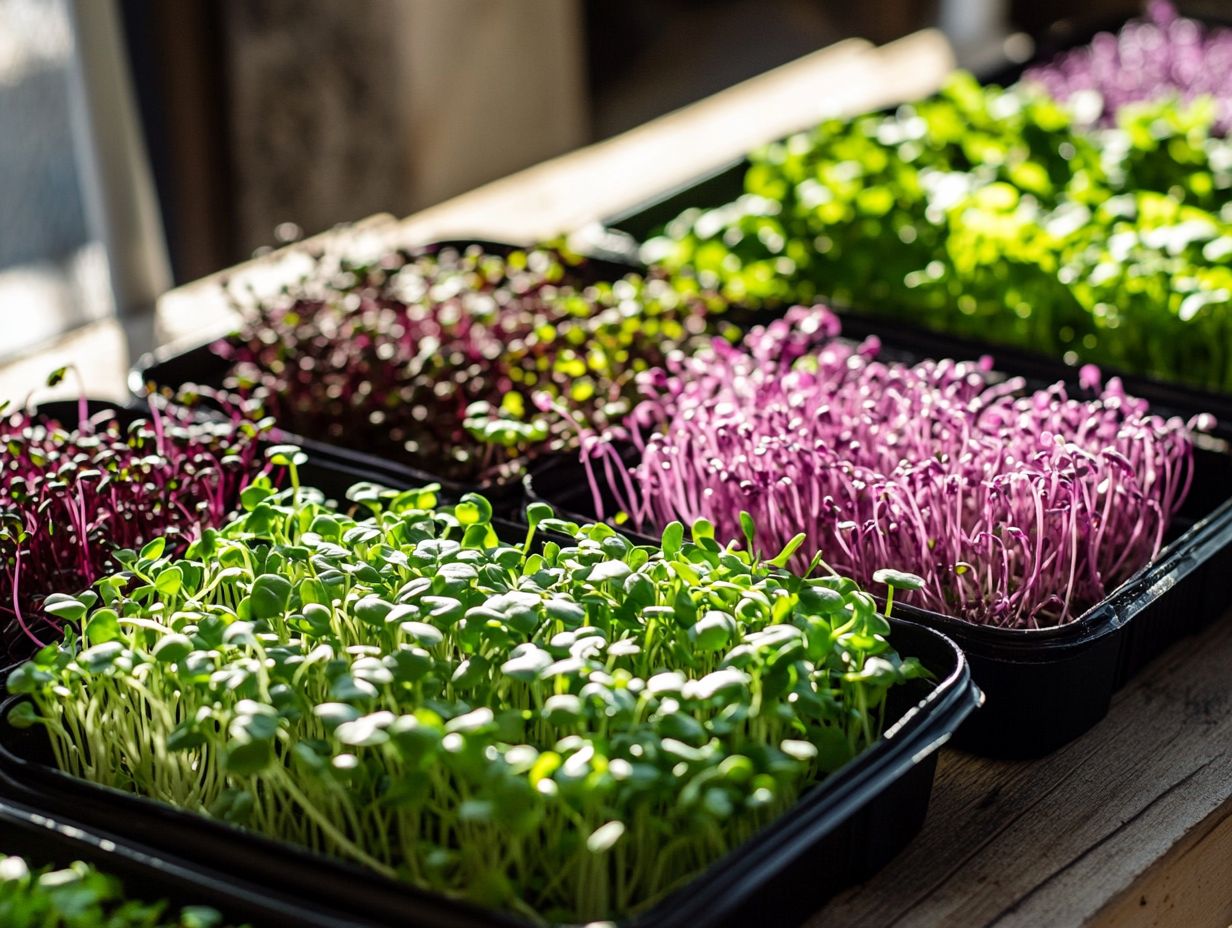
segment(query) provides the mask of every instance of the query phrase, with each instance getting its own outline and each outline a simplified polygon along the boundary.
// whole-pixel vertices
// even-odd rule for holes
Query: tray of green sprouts
[[[447,507],[431,487],[397,491],[359,483],[338,506],[303,485],[294,466],[289,487],[258,479],[244,492],[243,513],[176,554],[157,540],[121,556],[121,568],[76,595],[82,622],[9,676],[12,699],[0,737],[0,770],[40,799],[154,844],[172,844],[207,864],[273,882],[307,900],[346,904],[358,917],[445,925],[554,923],[745,924],[756,913],[799,918],[828,893],[865,876],[903,846],[923,822],[937,749],[980,700],[960,652],[944,636],[890,616],[855,581],[830,571],[787,566],[802,537],[772,552],[752,536],[723,541],[705,519],[666,524],[658,546],[635,545],[604,523],[576,524],[536,506],[523,527],[493,521],[489,501],[471,493]],[[905,588],[916,580],[893,570],[881,578]]]

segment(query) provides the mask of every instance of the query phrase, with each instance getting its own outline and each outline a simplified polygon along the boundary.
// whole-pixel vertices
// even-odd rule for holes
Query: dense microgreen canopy
[[[548,393],[592,423],[625,413],[633,377],[700,333],[717,329],[710,315],[724,304],[686,280],[674,286],[658,276],[629,275],[612,282],[589,283],[594,274],[586,260],[551,248],[516,250],[505,257],[476,247],[390,253],[362,265],[325,255],[311,274],[273,299],[237,298],[245,322],[237,334],[214,347],[234,364],[227,384],[258,401],[291,433],[342,444],[401,460],[450,479],[479,482],[515,475],[521,457],[570,444],[567,421],[533,407],[529,397],[535,390]]]
[[[1208,100],[1182,106],[1166,102],[1123,108],[1116,129],[1089,129],[1040,89],[980,87],[969,75],[959,74],[935,97],[882,114],[833,121],[752,154],[743,197],[716,210],[688,210],[646,247],[646,256],[687,271],[739,303],[787,305],[821,299],[984,340],[1224,390],[1232,388],[1232,217],[1227,206],[1232,183],[1232,141],[1209,137],[1213,109]]]
[[[127,898],[119,880],[83,862],[75,862],[62,869],[31,868],[24,858],[0,854],[0,924],[8,928],[221,928],[223,920],[219,913],[209,908],[195,906],[172,912],[164,902],[148,903]]]
[[[750,521],[772,548],[803,532],[795,563],[805,563],[817,550],[833,568],[864,583],[891,584],[911,603],[981,623],[1015,628],[1068,623],[1154,557],[1191,481],[1192,449],[1186,422],[1151,415],[1146,402],[1127,396],[1115,378],[1101,389],[1097,370],[1083,371],[1089,395],[1071,398],[1062,383],[1031,393],[1020,380],[991,377],[991,361],[882,362],[875,338],[858,345],[838,340],[839,320],[822,307],[796,307],[782,320],[752,331],[739,348],[722,342],[642,379],[647,394],[630,425],[587,437],[582,452],[600,508],[607,489],[636,526],[650,531],[674,519],[709,519],[720,537],[737,536]],[[632,464],[621,448],[631,442],[641,454]]]
[[[0,666],[25,657],[31,650],[59,637],[60,625],[80,619],[80,609],[50,597],[57,592],[82,588],[117,566],[112,553],[118,548],[139,547],[156,537],[164,540],[168,554],[180,554],[203,526],[219,524],[234,508],[241,485],[261,467],[257,439],[270,425],[241,419],[199,425],[181,411],[160,412],[152,406],[148,415],[123,426],[112,409],[90,418],[83,407],[75,421],[63,423],[22,411],[5,413],[0,420],[0,441],[6,450],[0,473]]]
[[[1217,112],[1216,131],[1225,135],[1232,126],[1232,30],[1222,26],[1209,26],[1178,15],[1174,6],[1166,0],[1151,0],[1145,18],[1131,20],[1116,33],[1099,33],[1089,44],[1074,48],[1026,71],[1023,79],[1041,84],[1054,98],[1068,100],[1082,95],[1082,109],[1105,125],[1115,125],[1117,114],[1128,105],[1176,97],[1188,102],[1207,95],[1214,100]]]
[[[832,575],[803,579],[717,539],[709,522],[665,527],[662,548],[637,547],[605,525],[573,525],[536,506],[528,534],[513,543],[496,538],[486,500],[470,494],[452,508],[438,508],[432,487],[399,493],[364,484],[352,489],[353,516],[330,507],[311,489],[276,491],[260,480],[245,495],[243,516],[200,539],[180,558],[151,547],[125,557],[125,569],[75,597],[85,614],[81,636],[72,631],[10,675],[9,689],[32,696],[10,715],[16,725],[45,725],[59,766],[78,775],[351,859],[418,885],[545,919],[584,921],[642,910],[792,805],[805,787],[868,747],[882,732],[889,689],[925,672],[915,659],[900,659],[886,638],[891,626],[853,581]]]

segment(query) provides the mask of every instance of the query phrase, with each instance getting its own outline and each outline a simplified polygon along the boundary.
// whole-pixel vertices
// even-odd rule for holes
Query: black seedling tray
[[[49,866],[60,869],[80,860],[120,879],[131,896],[146,902],[169,901],[169,912],[186,906],[203,905],[216,909],[229,925],[251,924],[252,928],[273,928],[292,925],[308,928],[370,928],[371,923],[357,921],[344,914],[328,913],[316,906],[309,910],[283,894],[277,885],[258,886],[194,866],[166,852],[157,853],[112,834],[88,832],[68,819],[49,816],[13,802],[0,801],[0,855],[21,856],[32,869]]]
[[[896,719],[882,740],[805,795],[794,808],[650,910],[620,924],[629,928],[776,925],[799,924],[831,894],[872,875],[908,844],[923,824],[931,792],[937,751],[982,700],[960,650],[945,637],[922,626],[895,619],[890,637],[901,653],[918,656],[937,678],[891,700],[889,716]],[[0,792],[51,816],[70,815],[85,827],[101,829],[150,848],[155,855],[178,854],[193,867],[279,889],[307,907],[341,909],[363,924],[405,924],[410,913],[423,928],[468,928],[491,925],[525,928],[531,924],[518,916],[484,909],[400,884],[352,864],[241,830],[236,827],[65,775],[52,766],[49,747],[40,729],[18,730],[6,723],[15,698],[3,705],[4,721],[0,721]]]
[[[721,163],[688,182],[676,186],[601,221],[607,233],[603,238],[606,248],[630,262],[641,262],[641,245],[688,208],[713,209],[732,202],[744,194],[744,179],[751,162],[742,157]],[[974,358],[992,352],[1002,372],[1044,379],[1060,379],[1054,373],[1063,362],[1058,357],[998,343],[947,334],[900,318],[886,316],[861,306],[843,305],[821,296],[815,301],[827,304],[841,316],[844,334],[854,337],[877,334],[889,344],[906,346],[923,356]],[[1091,21],[1062,20],[1034,39],[1035,55],[1026,62],[1006,65],[980,75],[985,84],[1007,85],[1017,81],[1027,69],[1051,60],[1055,55],[1089,43],[1099,32],[1117,32],[1131,17],[1122,16]],[[1232,395],[1103,366],[1104,377],[1119,376],[1132,393],[1186,413],[1209,412],[1224,422],[1232,423]],[[1229,26],[1229,20],[1189,14],[1189,18],[1211,25]]]
[[[1084,733],[1107,714],[1112,694],[1166,647],[1224,614],[1232,598],[1228,579],[1232,574],[1232,455],[1226,426],[1214,436],[1198,436],[1192,487],[1158,557],[1071,624],[1051,629],[1015,630],[983,626],[909,606],[910,593],[896,598],[894,613],[946,633],[966,652],[976,682],[986,693],[988,706],[965,724],[956,738],[957,745],[986,756],[1035,757],[1044,755]],[[525,478],[527,500],[550,503],[562,518],[582,522],[595,520],[595,505],[585,472],[577,456],[561,456],[544,461]],[[1076,372],[1053,361],[1049,374],[1035,384],[1076,380]],[[637,543],[658,544],[657,539],[620,527],[621,531]],[[1158,413],[1170,416],[1175,410],[1162,400],[1151,404]],[[890,354],[907,361],[922,356],[898,349]],[[617,511],[610,497],[604,501],[606,513]]]
[[[917,681],[893,691],[888,709],[889,726],[883,738],[821,784],[807,791],[793,809],[647,912],[620,924],[629,928],[694,928],[799,923],[832,894],[873,874],[903,848],[923,826],[939,749],[983,700],[961,650],[945,636],[920,625],[895,618],[890,638],[901,654],[918,657],[935,677],[932,682]],[[42,729],[15,729],[6,722],[15,698],[0,706],[0,793],[53,816],[64,815],[85,827],[110,832],[160,853],[180,855],[193,866],[276,888],[308,906],[341,909],[365,924],[405,924],[413,912],[414,923],[429,928],[530,927],[524,918],[453,900],[390,880],[351,863],[237,829],[230,825],[73,777],[55,769]],[[335,470],[336,484],[309,464],[300,470],[303,481],[333,495],[366,475]],[[502,536],[521,541],[526,527],[500,522]]]
[[[151,390],[173,395],[186,386],[202,386],[220,389],[232,365],[213,352],[212,345],[221,339],[216,338],[187,350],[180,351],[158,350],[143,355],[129,372],[128,387],[134,398],[142,401]],[[388,474],[387,479],[408,484],[436,482],[456,496],[474,487],[440,478],[427,471],[364,451],[280,430],[282,440],[301,446],[311,454],[328,456],[362,469]],[[596,249],[585,257],[585,264],[579,268],[581,279],[589,281],[613,280],[638,268],[613,255],[607,255]],[[521,483],[519,479],[486,483],[478,487],[489,499],[496,511],[506,513],[515,512],[520,504]],[[505,254],[524,246],[483,240],[447,240],[422,246],[423,250],[453,248],[462,249],[476,244],[491,254]],[[201,409],[208,411],[215,407],[203,399]]]

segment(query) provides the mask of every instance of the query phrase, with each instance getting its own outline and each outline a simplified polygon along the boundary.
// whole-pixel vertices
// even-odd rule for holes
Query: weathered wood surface
[[[876,877],[833,900],[810,923],[810,928],[945,926],[1162,926],[1226,928],[1232,918],[1232,622],[1226,617],[1204,633],[1176,644],[1118,694],[1108,718],[1086,735],[1045,759],[1032,762],[996,762],[944,751],[928,819],[920,837]]]

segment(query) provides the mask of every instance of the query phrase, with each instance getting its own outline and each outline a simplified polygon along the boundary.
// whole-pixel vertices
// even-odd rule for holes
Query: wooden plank
[[[1109,903],[1091,922],[1090,928],[1169,928],[1175,926],[1222,928],[1232,924],[1232,799],[1224,803],[1218,813],[1164,858],[1158,861],[1131,887]]]
[[[482,233],[491,236],[531,240],[571,231],[694,178],[741,155],[752,148],[835,115],[854,114],[925,95],[937,88],[952,64],[947,42],[937,33],[926,30],[877,51],[856,40],[844,41],[608,140],[523,171],[412,217],[404,227],[409,234],[434,236]]]
[[[304,248],[346,244],[356,249],[411,244],[449,237],[493,238],[525,243],[570,232],[697,176],[761,144],[832,115],[857,113],[932,93],[953,67],[953,56],[943,36],[928,29],[876,50],[860,39],[844,41],[606,141],[575,151],[479,188],[397,222],[386,215],[365,223],[361,233],[334,231],[171,291],[159,301],[157,331],[164,342],[188,343],[222,331],[233,322],[220,289],[222,279],[238,280],[263,292],[280,285],[302,262]]]
[[[831,901],[809,924],[814,928],[829,926],[1074,926],[1095,922],[1135,891],[1138,880],[1226,816],[1232,789],[1232,674],[1232,623],[1226,620],[1170,649],[1115,698],[1111,715],[1085,737],[1036,762],[990,761],[948,751],[943,755],[929,817],[920,838],[876,877]],[[1232,858],[1208,863],[1209,875],[1185,884],[1195,911],[1215,911],[1232,897],[1232,880],[1217,880]],[[1165,868],[1157,879],[1176,881]]]

